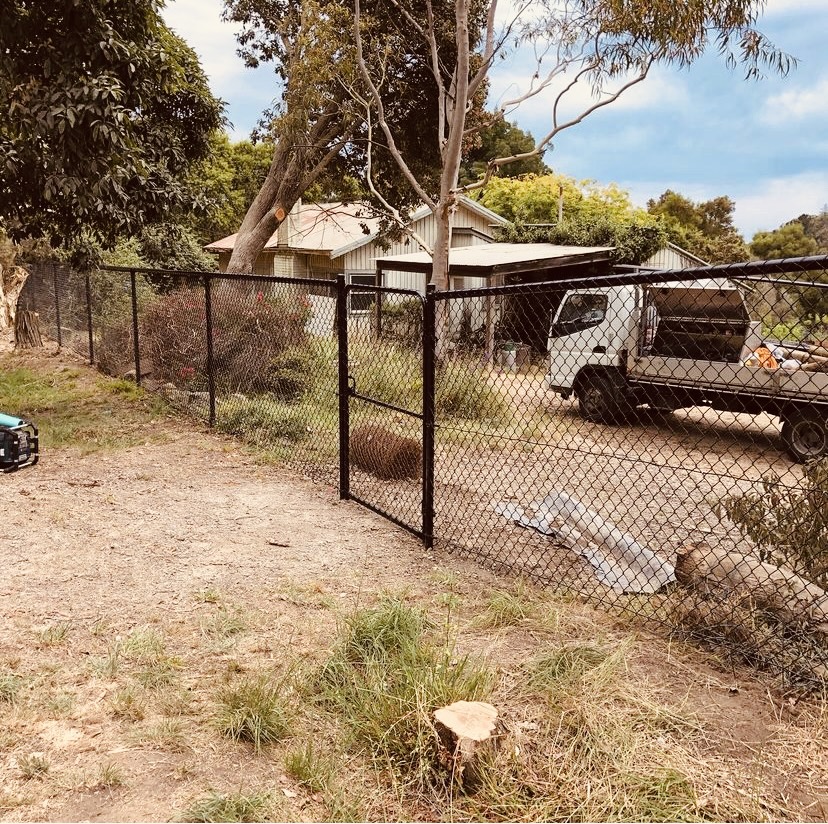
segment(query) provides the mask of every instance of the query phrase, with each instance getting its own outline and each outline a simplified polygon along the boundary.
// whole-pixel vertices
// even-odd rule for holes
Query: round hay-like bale
[[[401,479],[418,479],[422,474],[422,446],[417,440],[401,436],[381,426],[365,424],[357,427],[352,431],[350,438],[350,456],[356,466],[384,480]]]

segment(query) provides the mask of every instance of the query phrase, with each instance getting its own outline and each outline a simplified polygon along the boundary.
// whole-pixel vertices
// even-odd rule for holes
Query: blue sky
[[[603,183],[616,182],[629,191],[635,203],[642,205],[669,187],[697,200],[727,194],[736,202],[736,224],[749,241],[755,231],[771,229],[804,212],[815,213],[828,203],[828,50],[824,44],[828,29],[828,0],[769,0],[760,27],[778,46],[800,60],[797,68],[785,78],[771,76],[759,81],[745,81],[741,69],[728,70],[716,54],[707,55],[688,69],[659,68],[627,95],[560,136],[544,160],[557,171]],[[233,26],[221,22],[222,0],[169,0],[164,15],[170,25],[198,52],[214,92],[227,101],[234,139],[246,138],[276,90],[271,69],[250,71],[236,55]],[[517,55],[501,63],[491,85],[492,98],[510,94],[525,75],[528,62]],[[548,106],[536,99],[515,110],[510,119],[538,137],[548,131]]]

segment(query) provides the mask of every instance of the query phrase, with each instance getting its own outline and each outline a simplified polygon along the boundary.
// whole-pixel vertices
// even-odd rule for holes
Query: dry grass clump
[[[449,646],[432,643],[426,635],[427,623],[422,612],[398,599],[386,598],[376,608],[360,610],[349,619],[342,630],[339,643],[310,684],[312,694],[348,731],[349,740],[396,783],[405,788],[423,789],[447,786],[451,779],[450,773],[442,766],[445,762],[432,716],[434,710],[458,700],[482,700],[490,693],[493,677],[486,668],[466,657],[456,657]]]
[[[289,712],[284,694],[286,685],[285,679],[275,680],[263,674],[246,677],[222,689],[218,696],[218,708],[216,716],[216,725],[220,733],[233,740],[251,742],[257,754],[265,746],[278,742],[287,734],[289,723]]]

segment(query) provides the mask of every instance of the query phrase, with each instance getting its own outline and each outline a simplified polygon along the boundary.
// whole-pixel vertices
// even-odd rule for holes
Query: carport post
[[[339,495],[341,500],[350,500],[349,478],[350,474],[349,435],[350,422],[349,409],[348,352],[347,280],[345,274],[338,274],[337,278],[336,307],[336,319],[338,354],[338,401],[339,423]]]

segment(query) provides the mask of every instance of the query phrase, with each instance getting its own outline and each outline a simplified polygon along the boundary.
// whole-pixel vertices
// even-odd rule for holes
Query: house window
[[[372,311],[375,305],[376,293],[369,291],[362,292],[355,288],[350,293],[350,313],[366,313]],[[376,282],[375,272],[363,272],[361,273],[347,273],[348,283],[355,287],[362,284],[374,286]]]

